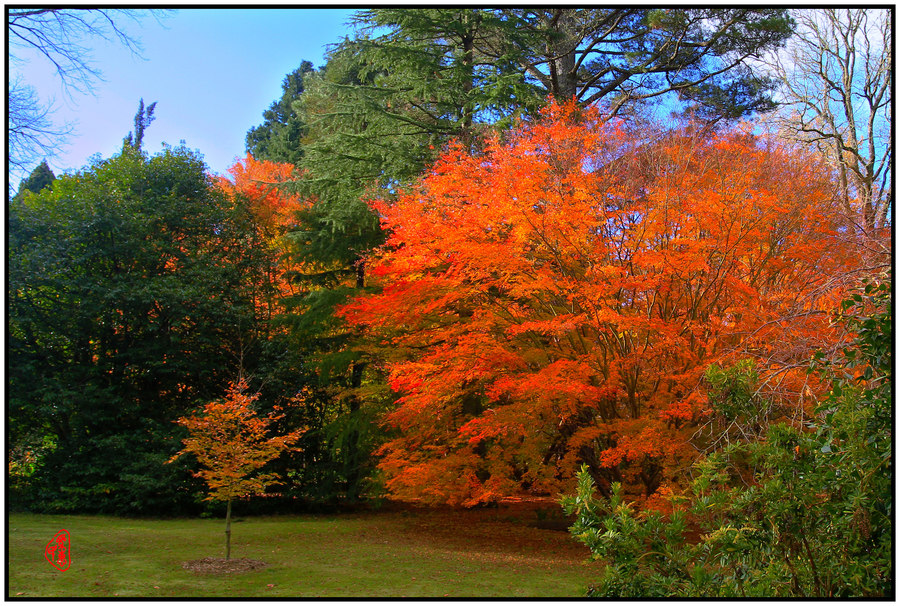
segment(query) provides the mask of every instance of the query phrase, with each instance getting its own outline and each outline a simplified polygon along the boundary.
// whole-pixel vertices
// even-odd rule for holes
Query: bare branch
[[[26,55],[36,53],[53,66],[66,95],[91,93],[96,82],[103,79],[101,72],[92,62],[90,41],[99,39],[119,43],[138,57],[141,49],[139,42],[123,28],[122,22],[136,22],[147,13],[158,21],[169,12],[164,10],[96,9],[80,9],[8,8],[7,12],[8,22],[8,55],[12,66],[22,66],[28,62]],[[53,157],[62,143],[73,131],[73,125],[54,126],[50,117],[53,112],[52,102],[43,102],[34,89],[18,76],[9,85],[8,104],[9,168],[16,172],[28,172],[30,166],[40,159]]]
[[[54,126],[51,117],[53,112],[52,106],[41,103],[34,88],[23,83],[19,78],[9,84],[7,107],[8,111],[8,127],[9,137],[8,160],[10,166],[26,174],[40,159],[51,157],[55,154],[64,139],[72,132],[71,125]]]
[[[816,144],[838,173],[842,186],[843,205],[848,225],[858,226],[864,235],[870,236],[888,226],[891,203],[892,140],[891,136],[892,37],[889,11],[877,9],[827,9],[794,11],[798,30],[786,53],[766,62],[782,83],[783,107],[778,119],[784,134],[789,138]]]

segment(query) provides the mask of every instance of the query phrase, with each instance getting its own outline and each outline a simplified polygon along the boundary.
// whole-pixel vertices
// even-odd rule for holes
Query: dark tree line
[[[791,21],[782,9],[551,9],[382,9],[362,10],[354,17],[355,35],[331,47],[325,65],[317,69],[306,60],[284,79],[282,96],[263,113],[264,122],[247,133],[247,150],[259,159],[293,164],[302,178],[282,186],[314,202],[296,216],[293,229],[284,236],[295,270],[284,314],[264,318],[255,305],[274,252],[261,244],[245,202],[214,187],[200,158],[177,147],[150,158],[140,150],[143,131],[152,122],[155,103],[140,109],[121,153],[58,179],[39,168],[9,203],[8,374],[10,451],[18,470],[15,483],[22,504],[44,510],[131,512],[185,511],[197,506],[197,486],[185,469],[161,464],[178,449],[180,435],[172,421],[222,393],[241,371],[253,377],[265,408],[307,388],[307,409],[288,412],[286,429],[307,426],[303,453],[276,461],[289,481],[283,493],[308,499],[358,498],[365,492],[381,430],[377,420],[392,400],[366,342],[334,314],[336,307],[371,287],[364,260],[367,253],[385,240],[379,222],[365,201],[372,196],[389,197],[414,180],[452,139],[476,150],[484,134],[537,114],[551,96],[603,107],[608,114],[641,115],[663,98],[678,97],[681,109],[715,123],[771,107],[771,82],[749,70],[743,60],[779,46],[791,34]],[[9,28],[46,15],[21,13],[10,16]]]

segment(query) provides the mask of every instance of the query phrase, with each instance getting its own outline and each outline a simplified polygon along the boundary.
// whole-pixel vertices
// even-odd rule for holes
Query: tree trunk
[[[349,399],[351,422],[351,428],[346,438],[346,453],[344,457],[344,466],[347,485],[346,494],[348,501],[354,502],[359,499],[361,478],[360,461],[359,433],[356,427],[357,419],[354,417],[358,414],[361,404],[359,393],[353,393]],[[361,386],[365,362],[353,362],[350,369],[351,375],[349,388],[355,392]],[[362,290],[365,286],[365,261],[361,259],[356,262],[356,287]]]
[[[347,499],[353,503],[360,498],[362,480],[359,438],[359,432],[355,425],[359,420],[355,418],[358,414],[361,404],[360,396],[356,392],[349,398],[350,413],[353,425],[347,437],[347,452],[345,461],[347,482]],[[351,368],[351,389],[356,390],[361,386],[366,362],[355,362]]]
[[[365,287],[365,261],[362,259],[358,259],[355,264],[356,274],[356,288],[361,289]]]
[[[230,550],[231,528],[231,501],[230,498],[227,502],[226,515],[226,527],[225,531],[226,541],[226,560],[230,559]]]
[[[460,135],[465,148],[470,149],[474,137],[473,128],[473,122],[475,110],[473,98],[472,98],[475,87],[475,35],[478,25],[478,18],[477,13],[465,12],[462,17],[464,32],[461,37],[461,43],[463,52],[462,59],[462,67],[464,71],[464,78],[462,83],[463,101]]]
[[[552,29],[557,38],[547,43],[547,52],[550,59],[549,64],[552,86],[550,91],[559,101],[568,101],[578,96],[575,63],[575,51],[577,43],[576,25],[574,15],[574,9],[566,8],[556,10],[552,24]]]

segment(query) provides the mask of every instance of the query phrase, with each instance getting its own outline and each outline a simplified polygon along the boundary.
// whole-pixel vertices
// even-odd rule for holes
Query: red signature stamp
[[[70,542],[68,532],[63,528],[52,538],[45,548],[44,554],[46,559],[56,568],[61,571],[66,571],[70,565]]]

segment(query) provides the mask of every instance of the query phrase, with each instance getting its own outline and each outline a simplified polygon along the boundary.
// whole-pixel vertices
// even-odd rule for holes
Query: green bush
[[[780,424],[769,427],[760,440],[732,444],[698,461],[689,495],[674,499],[675,513],[666,516],[654,511],[637,512],[623,500],[621,487],[615,485],[611,499],[595,499],[593,482],[585,469],[580,473],[577,495],[562,499],[566,513],[578,517],[570,531],[590,548],[595,558],[609,562],[604,574],[587,594],[598,597],[892,597],[892,426],[891,422],[892,324],[890,284],[869,284],[844,304],[841,321],[856,333],[856,340],[839,359],[826,364],[818,360],[812,371],[832,377],[832,389],[826,402],[817,408],[815,419],[801,428]],[[747,401],[745,388],[729,391],[740,401],[731,402],[732,409]],[[747,379],[749,366],[730,369]]]

